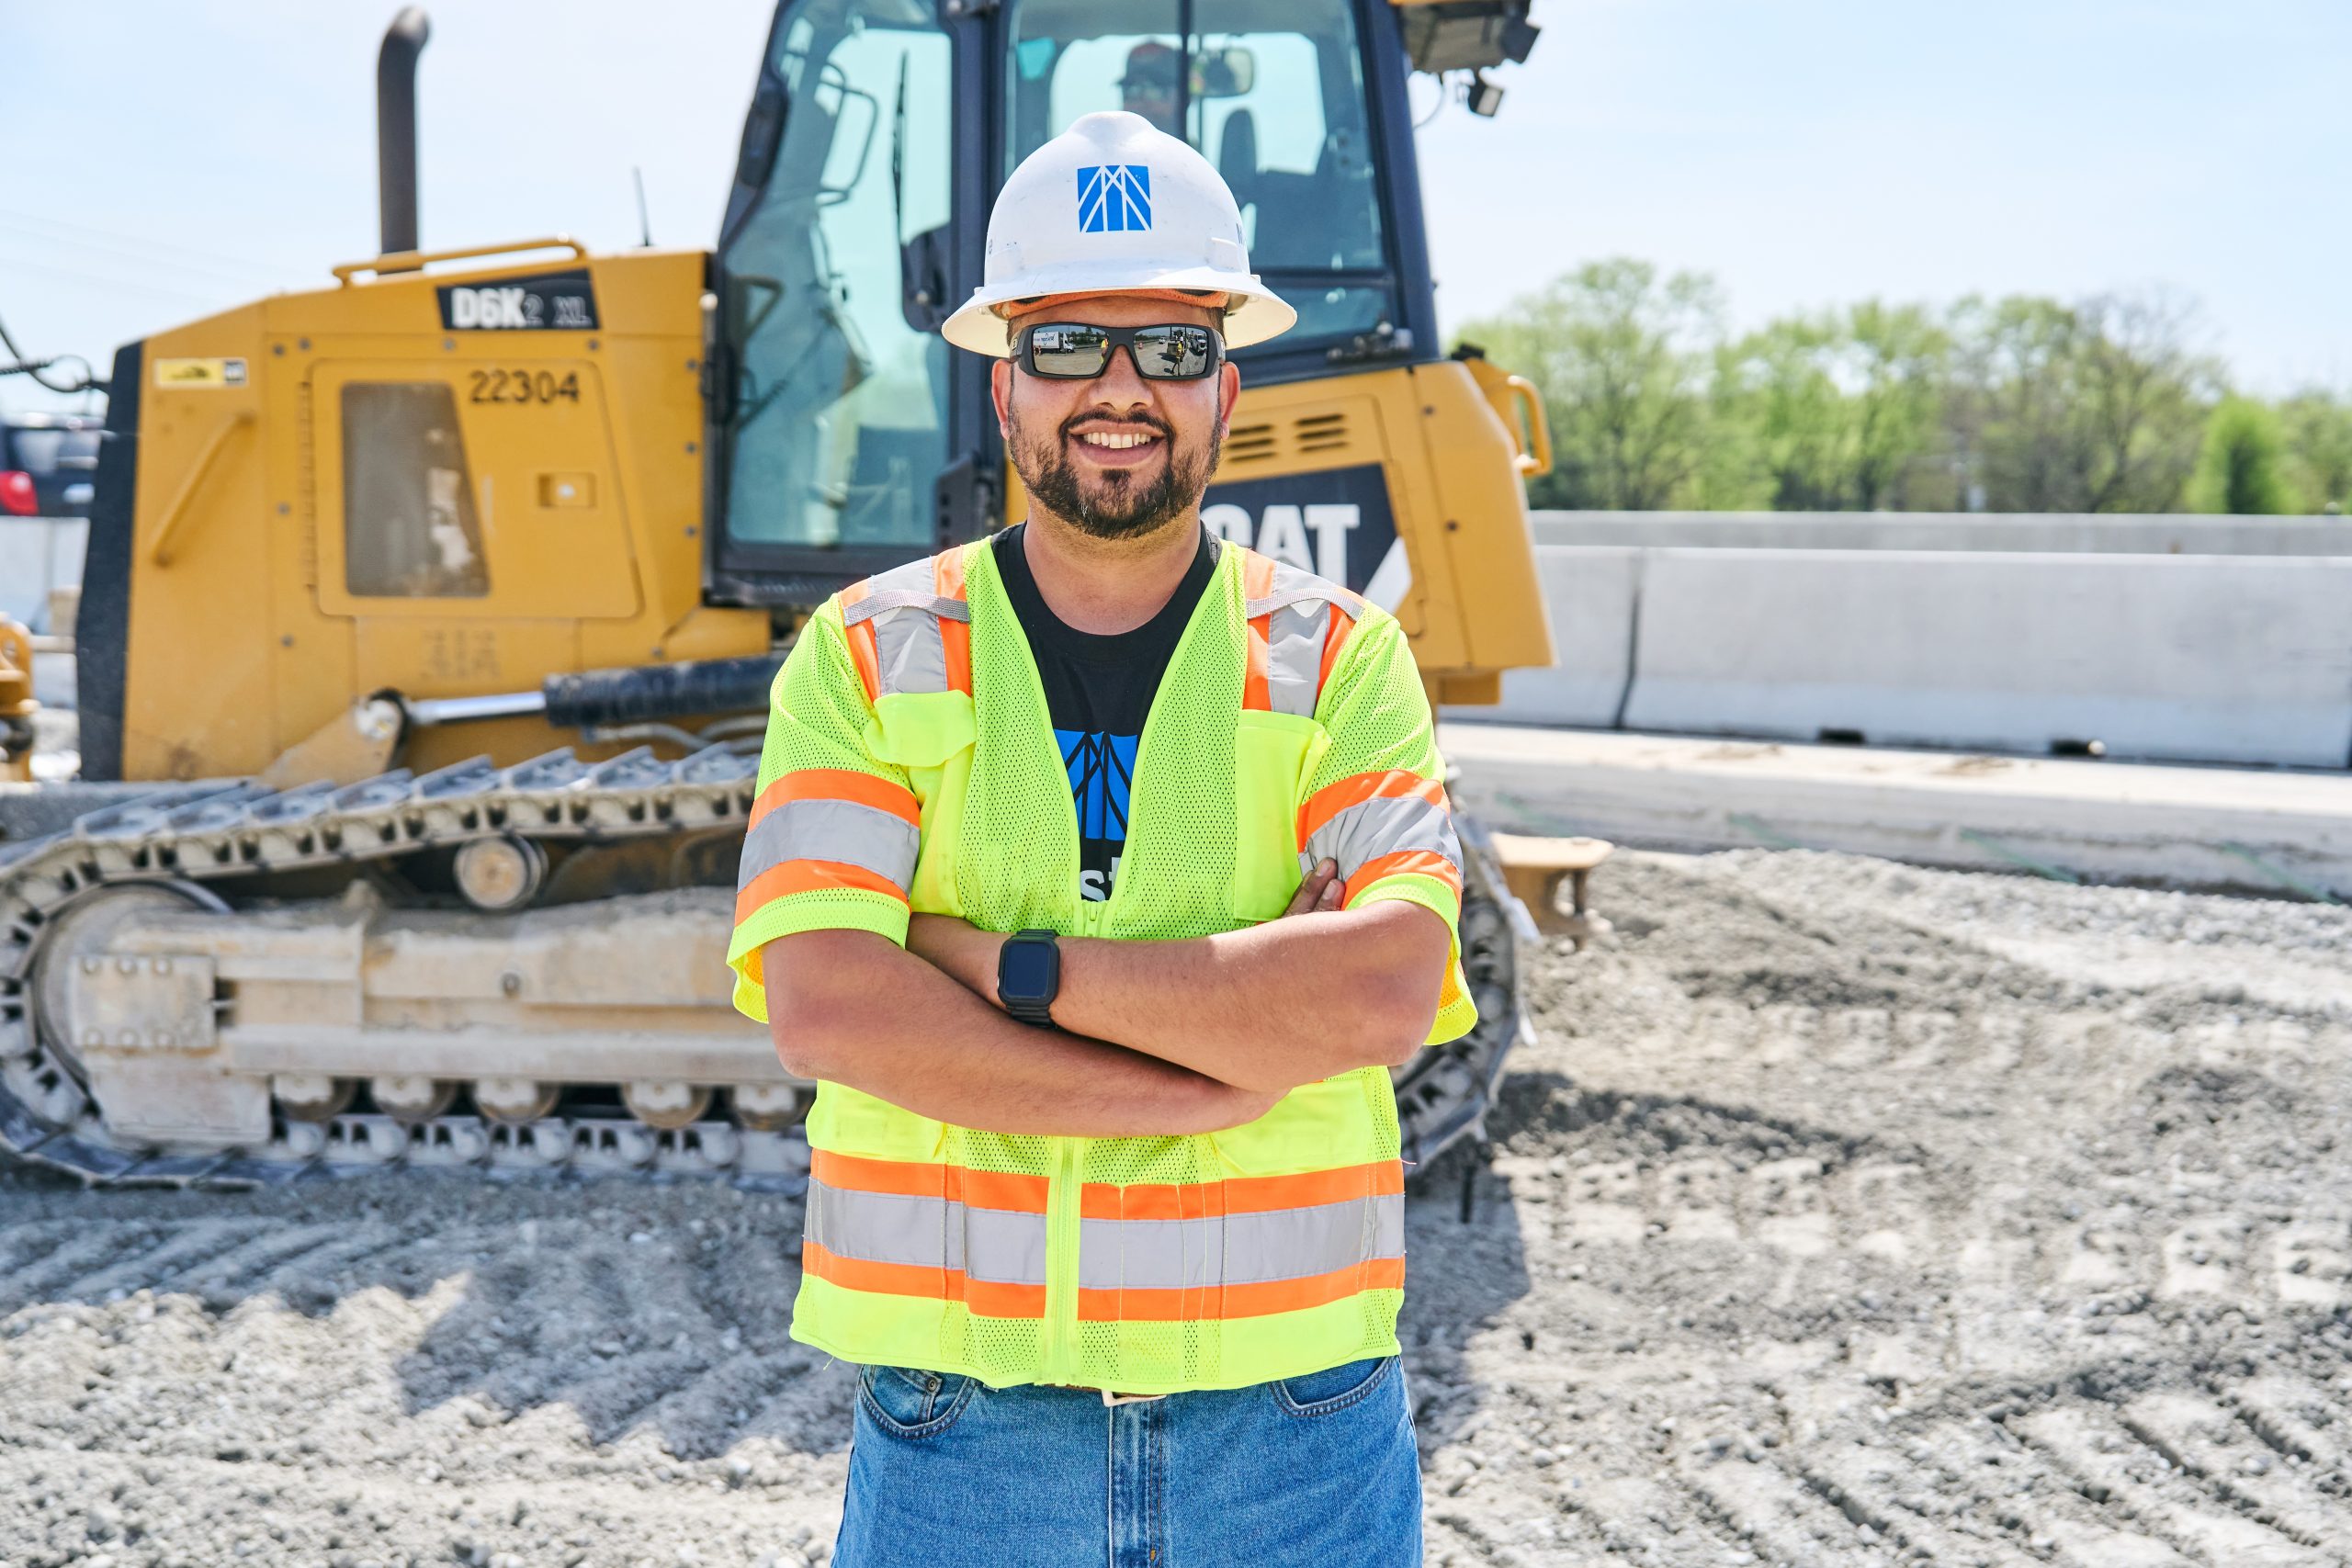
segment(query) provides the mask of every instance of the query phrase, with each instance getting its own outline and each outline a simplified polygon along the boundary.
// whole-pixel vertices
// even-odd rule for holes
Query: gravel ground
[[[1450,1156],[1408,1203],[1408,1359],[1424,1452],[1432,1564],[2312,1563],[2352,1562],[2352,1165],[2335,1145],[2352,1105],[2352,910],[1936,873],[1828,854],[1742,852],[1695,858],[1623,854],[1595,886],[1619,932],[1596,953],[1540,957],[1532,989],[1539,1040],[1512,1059],[1468,1223],[1460,1216],[1467,1157]],[[827,1558],[849,1436],[850,1371],[786,1342],[797,1203],[704,1186],[498,1187],[445,1177],[378,1178],[256,1194],[85,1193],[33,1171],[0,1171],[0,1564],[799,1564]]]

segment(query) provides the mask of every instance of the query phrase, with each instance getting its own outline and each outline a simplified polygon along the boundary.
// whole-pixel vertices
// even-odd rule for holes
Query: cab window
[[[804,0],[786,8],[772,64],[789,95],[781,143],[759,203],[725,250],[724,331],[733,352],[734,380],[724,433],[729,537],[737,545],[834,548],[899,546],[915,554],[933,538],[933,490],[944,462],[948,350],[934,333],[910,325],[902,308],[901,254],[908,242],[949,221],[950,45],[928,0]]]
[[[445,382],[352,382],[342,388],[345,591],[354,596],[435,598],[484,596],[491,588],[471,474],[452,388]]]
[[[1367,111],[1362,52],[1348,0],[1193,0],[1189,37],[1177,0],[1018,0],[1009,64],[1007,169],[1085,113],[1124,108],[1191,142],[1216,167],[1239,202],[1252,267],[1300,311],[1299,327],[1281,341],[1284,351],[1366,332],[1396,317]]]

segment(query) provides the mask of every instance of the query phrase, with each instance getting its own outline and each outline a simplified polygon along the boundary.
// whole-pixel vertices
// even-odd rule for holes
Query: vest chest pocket
[[[878,761],[904,768],[921,807],[921,849],[910,901],[916,911],[963,916],[954,874],[977,731],[973,700],[967,693],[950,692],[885,695],[876,702],[875,717],[865,732],[869,751]]]
[[[1229,910],[1237,919],[1258,923],[1280,916],[1297,889],[1302,875],[1296,839],[1296,814],[1303,785],[1329,742],[1325,730],[1311,718],[1273,711],[1246,710],[1238,713],[1235,752],[1236,852],[1229,897]]]

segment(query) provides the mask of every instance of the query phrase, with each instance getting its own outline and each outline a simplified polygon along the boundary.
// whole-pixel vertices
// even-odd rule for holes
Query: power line
[[[284,267],[282,262],[264,262],[252,257],[215,252],[40,214],[0,208],[0,218],[11,221],[89,235],[100,240],[132,245],[144,252],[175,252],[215,262],[224,262],[239,267],[255,269],[273,274]]]
[[[175,299],[205,309],[220,309],[222,303],[219,295],[202,296],[155,285],[143,280],[106,276],[87,269],[64,269],[0,254],[0,267],[13,268],[70,283],[111,289],[124,289]]]
[[[117,265],[127,264],[152,268],[158,272],[194,275],[251,291],[275,286],[275,280],[249,272],[231,272],[220,268],[152,253],[133,251],[127,246],[15,231],[0,225],[0,240],[12,239],[47,250],[62,250],[86,254]]]

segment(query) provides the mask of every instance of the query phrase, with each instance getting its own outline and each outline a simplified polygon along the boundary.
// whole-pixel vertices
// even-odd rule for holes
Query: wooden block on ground
[[[1496,832],[1489,839],[1503,864],[1506,882],[1530,910],[1540,931],[1551,935],[1567,935],[1576,950],[1610,929],[1608,920],[1589,910],[1588,884],[1591,873],[1614,851],[1609,841],[1587,837],[1539,837]],[[1558,888],[1564,877],[1571,883],[1571,908],[1565,912],[1558,908]]]

